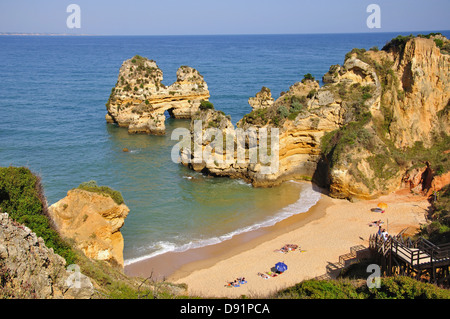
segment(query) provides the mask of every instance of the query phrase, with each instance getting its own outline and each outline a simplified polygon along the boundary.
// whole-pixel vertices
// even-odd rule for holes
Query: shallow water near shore
[[[130,212],[121,231],[125,240],[124,256],[126,264],[169,251],[182,251],[224,241],[236,235],[267,226],[308,209],[318,198],[318,194],[304,183],[286,182],[279,187],[259,189],[239,180],[206,177],[171,161],[171,150],[176,141],[171,141],[170,134],[175,127],[189,127],[189,121],[168,119],[166,123],[167,134],[163,136],[129,135],[126,129],[105,123],[106,103],[123,61],[137,54],[155,60],[164,73],[164,83],[168,85],[176,80],[176,69],[183,64],[194,67],[203,75],[208,85],[215,108],[230,114],[234,123],[252,110],[246,101],[264,86],[271,89],[274,99],[309,72],[319,81],[332,64],[342,64],[346,53],[353,48],[381,47],[398,33],[374,33],[370,34],[216,36],[56,37],[34,37],[6,36],[0,37],[0,74],[3,82],[0,88],[0,108],[2,115],[0,126],[0,166],[26,166],[42,177],[49,206],[64,197],[67,191],[85,181],[96,180],[99,185],[106,185],[121,191]],[[131,151],[122,152],[125,147]]]

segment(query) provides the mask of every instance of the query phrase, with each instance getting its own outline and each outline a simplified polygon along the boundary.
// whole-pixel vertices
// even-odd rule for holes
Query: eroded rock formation
[[[67,196],[49,207],[49,214],[61,236],[72,239],[75,247],[81,250],[88,257],[92,259],[109,261],[112,265],[118,265],[123,268],[123,253],[124,241],[120,230],[129,211],[128,207],[123,203],[119,205],[109,196],[96,193],[80,189],[73,189],[67,192]]]
[[[347,55],[343,65],[333,65],[323,78],[324,86],[320,87],[318,83],[309,77],[293,85],[274,102],[268,88],[263,88],[249,103],[253,110],[239,121],[234,129],[224,122],[218,126],[230,130],[257,128],[279,128],[279,165],[277,171],[270,174],[260,174],[264,166],[259,163],[238,164],[236,160],[226,163],[192,164],[192,154],[182,151],[182,162],[200,171],[214,175],[244,178],[256,186],[272,186],[292,178],[307,178],[329,188],[332,196],[343,198],[373,198],[401,187],[404,175],[427,156],[427,150],[445,146],[450,130],[449,106],[450,102],[450,62],[448,53],[437,46],[436,37],[396,38],[381,50],[354,50]],[[209,121],[216,111],[207,110],[208,114],[200,114],[195,118]],[[437,36],[441,47],[450,47],[449,42],[445,37]],[[203,150],[211,146],[209,140],[200,145]],[[236,147],[230,155],[236,159]],[[216,156],[227,156],[216,152]],[[413,153],[421,147],[421,152]],[[208,125],[202,128],[206,132]]]
[[[257,93],[254,97],[249,98],[248,101],[249,105],[251,106],[253,110],[262,108],[266,108],[272,106],[274,102],[274,100],[272,97],[270,89],[266,87],[262,87],[261,91]]]
[[[177,81],[167,87],[162,83],[163,73],[154,61],[137,55],[131,59],[124,61],[119,72],[118,80],[106,104],[108,112],[106,116],[107,123],[116,123],[120,126],[127,127],[129,133],[145,133],[157,135],[165,134],[165,111],[169,112],[170,116],[180,119],[189,119],[197,111],[201,101],[210,97],[207,85],[202,76],[198,71],[188,66],[181,66],[177,71]]]

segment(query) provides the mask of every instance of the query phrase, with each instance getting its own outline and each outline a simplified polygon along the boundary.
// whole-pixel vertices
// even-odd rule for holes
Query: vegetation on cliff
[[[85,256],[81,250],[74,248],[71,242],[65,242],[54,228],[48,215],[44,191],[39,177],[32,173],[27,167],[0,167],[0,212],[7,213],[19,226],[24,225],[31,229],[37,236],[42,237],[47,247],[52,248],[55,252],[66,260],[66,265],[75,264],[79,266],[81,273],[89,277],[96,289],[93,298],[130,299],[147,298],[151,299],[162,298],[176,298],[184,293],[186,287],[182,285],[175,285],[152,278],[134,278],[126,276],[122,270],[112,266],[106,261],[92,260]],[[26,286],[20,287],[23,289],[17,291],[7,288],[9,280],[12,280],[10,272],[6,267],[4,261],[0,259],[0,298],[40,298],[32,290],[25,294]],[[122,195],[110,188],[97,186],[95,182],[88,182],[80,185],[82,189],[88,189],[94,192],[98,192],[106,196],[114,196],[115,200],[123,201]],[[17,261],[27,263],[27,260]],[[39,277],[39,271],[35,274]]]
[[[247,114],[237,123],[237,127],[245,129],[251,127],[276,127],[280,129],[280,164],[278,172],[269,177],[249,171],[242,173],[256,185],[276,185],[285,179],[308,177],[321,186],[329,188],[331,196],[350,199],[357,198],[363,199],[374,198],[399,188],[404,177],[417,168],[428,167],[433,176],[438,176],[450,171],[450,157],[447,151],[450,144],[449,90],[448,59],[446,48],[450,46],[450,41],[438,33],[415,36],[399,36],[391,40],[380,50],[374,47],[369,50],[356,48],[347,53],[343,65],[332,65],[323,78],[323,87],[310,74],[306,74],[302,80],[292,85],[287,92],[281,92],[280,97],[274,101],[268,88],[264,88],[248,101],[253,110]],[[232,177],[234,172],[232,167],[228,171]]]
[[[112,89],[106,105],[107,113],[105,118],[108,123],[115,123],[122,127],[127,127],[130,134],[143,133],[157,135],[165,134],[165,119],[164,112],[167,111],[172,118],[183,119],[189,119],[198,109],[202,100],[207,100],[209,96],[208,87],[202,75],[196,70],[188,66],[180,66],[177,71],[177,80],[169,86],[162,84],[163,73],[155,61],[135,54],[135,56],[123,62],[115,85]]]
[[[77,188],[80,189],[91,192],[111,197],[118,205],[125,203],[121,193],[107,186],[98,186],[96,181],[91,180],[91,181],[80,184]]]
[[[432,206],[432,210],[429,217],[431,223],[423,226],[421,230],[420,235],[425,237],[435,244],[450,243],[450,185],[448,185],[434,195],[437,200],[433,200]]]
[[[182,298],[186,288],[184,285],[177,285],[153,278],[130,277],[124,274],[122,270],[111,266],[108,262],[90,259],[85,256],[81,251],[75,249],[76,261],[82,273],[90,278],[94,285],[95,291],[93,298],[98,299],[167,299]]]
[[[421,61],[422,65],[414,65],[418,61],[412,60],[411,55],[418,54],[420,45],[415,42],[416,37],[412,36],[399,36],[386,44],[380,52],[373,52],[362,49],[354,49],[346,55],[346,61],[354,57],[366,64],[376,72],[381,87],[378,110],[376,105],[369,108],[365,101],[373,97],[373,92],[365,92],[356,99],[352,97],[349,101],[354,101],[353,119],[339,128],[324,135],[321,141],[321,151],[323,166],[329,171],[339,167],[349,167],[349,172],[357,182],[365,185],[370,192],[374,192],[395,179],[402,177],[398,174],[418,167],[429,166],[435,176],[450,171],[450,162],[447,150],[450,143],[448,132],[448,102],[443,95],[447,93],[437,91],[433,93],[433,85],[426,83],[427,77],[431,78],[435,74],[425,74],[423,69],[427,68],[435,73],[439,73],[439,64],[444,62]],[[422,114],[431,110],[432,102],[425,98],[419,101],[417,97],[421,94],[434,98],[433,94],[441,95],[445,104],[438,102],[440,110],[435,113]],[[445,37],[434,38],[437,46],[442,48],[450,43]],[[362,159],[369,165],[361,164],[361,157],[357,154],[369,154]],[[420,34],[420,38],[432,38],[439,35],[432,34],[425,36]],[[405,121],[406,117],[414,118],[413,123]],[[424,119],[429,119],[435,123],[431,126]],[[424,134],[416,133],[423,128]],[[443,86],[448,85],[443,78]],[[350,89],[356,90],[353,84]],[[428,128],[430,132],[424,133]],[[441,48],[441,53],[446,53]]]
[[[70,245],[61,239],[59,235],[48,218],[47,206],[40,178],[32,173],[28,168],[22,167],[0,167],[0,207],[2,211],[8,213],[15,221],[28,227],[38,236],[43,238],[47,247],[53,248],[55,252],[64,258],[68,264],[74,263],[75,259],[74,253]]]

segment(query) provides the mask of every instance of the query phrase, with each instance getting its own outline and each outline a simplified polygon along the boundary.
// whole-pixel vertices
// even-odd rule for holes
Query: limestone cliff
[[[398,37],[389,43],[380,51],[353,50],[348,56],[343,70],[338,71],[336,75],[339,82],[330,85],[336,87],[347,76],[345,65],[352,61],[356,61],[367,69],[359,67],[360,72],[354,72],[357,76],[352,81],[365,86],[369,77],[375,84],[375,91],[363,92],[364,108],[359,107],[359,112],[364,112],[355,121],[344,126],[339,130],[328,135],[321,145],[323,157],[322,169],[328,173],[325,180],[334,196],[348,198],[371,198],[402,187],[402,179],[415,167],[422,166],[427,162],[431,163],[429,178],[436,174],[442,174],[449,170],[448,157],[444,152],[449,144],[450,125],[448,111],[450,96],[450,56],[440,51],[434,38],[414,37]]]
[[[381,50],[354,49],[346,55],[344,65],[333,65],[323,79],[322,88],[309,74],[300,82],[294,84],[274,102],[269,89],[265,87],[248,102],[254,110],[243,117],[237,124],[237,128],[245,129],[279,128],[279,170],[270,174],[261,174],[264,165],[255,164],[237,165],[237,160],[219,165],[201,165],[196,168],[210,174],[244,178],[256,186],[272,186],[292,178],[307,178],[329,188],[332,196],[343,198],[373,198],[401,187],[405,174],[428,161],[434,174],[440,175],[450,170],[447,148],[449,144],[450,124],[449,110],[450,100],[450,62],[448,52],[444,49],[450,47],[448,39],[439,35],[415,37],[399,37],[390,42]],[[182,156],[183,163],[192,166],[189,156]],[[236,159],[235,150],[231,156]]]
[[[53,249],[46,247],[43,239],[39,237],[27,227],[16,222],[5,213],[0,213],[0,298],[7,298],[34,299],[86,299],[91,298],[94,292],[93,286],[89,278],[79,272],[75,274],[70,268],[66,268],[66,261],[60,256],[54,253]]]
[[[110,196],[81,189],[74,189],[67,192],[67,196],[49,207],[49,213],[50,217],[54,222],[58,231],[62,237],[72,239],[74,246],[82,251],[87,257],[98,260],[104,260],[109,262],[113,265],[118,265],[123,268],[123,253],[124,241],[120,230],[129,211],[128,207],[124,204],[117,204]]]
[[[198,71],[188,66],[181,66],[177,71],[177,81],[167,87],[162,83],[163,73],[154,61],[137,55],[131,59],[124,61],[119,71],[118,81],[112,90],[106,106],[108,111],[106,117],[107,123],[116,123],[120,126],[128,128],[129,133],[145,133],[158,135],[165,134],[165,111],[169,112],[170,116],[180,119],[188,119],[197,111],[201,101],[209,99],[209,93],[207,85],[202,76]]]

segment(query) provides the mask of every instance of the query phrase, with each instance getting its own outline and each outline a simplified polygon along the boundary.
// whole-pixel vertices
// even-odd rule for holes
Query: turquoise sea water
[[[368,49],[374,46],[381,47],[398,33],[376,33],[372,34],[207,36],[92,37],[0,36],[0,166],[26,166],[42,176],[48,203],[52,204],[65,196],[67,191],[85,181],[96,180],[99,185],[107,185],[122,192],[125,202],[131,211],[122,230],[125,240],[124,256],[127,263],[170,250],[182,250],[223,241],[238,233],[269,225],[293,214],[304,212],[318,200],[318,193],[301,183],[287,182],[279,187],[268,189],[256,189],[239,180],[205,177],[171,161],[170,152],[176,141],[170,139],[170,132],[177,127],[188,127],[189,121],[167,119],[167,136],[128,135],[126,129],[105,123],[105,105],[111,89],[116,82],[119,69],[123,61],[137,54],[155,60],[164,73],[164,83],[168,85],[175,81],[177,68],[182,65],[188,65],[197,69],[205,77],[215,107],[231,115],[234,123],[251,110],[247,100],[265,86],[270,88],[275,98],[309,72],[319,80],[332,64],[342,64],[346,53],[355,47]],[[130,148],[130,153],[121,152],[124,147]],[[450,32],[441,32],[448,37]]]

